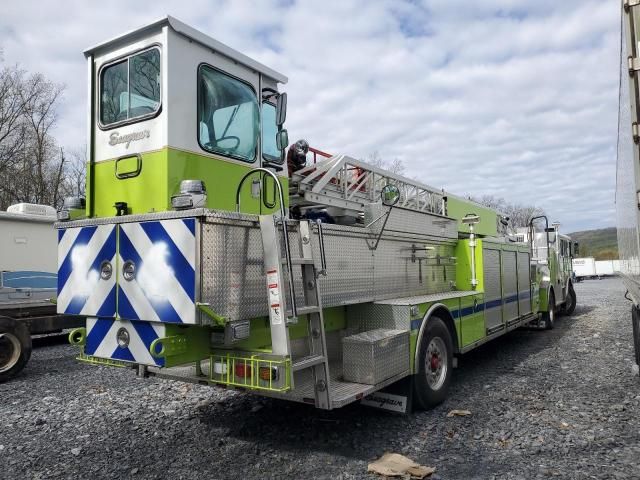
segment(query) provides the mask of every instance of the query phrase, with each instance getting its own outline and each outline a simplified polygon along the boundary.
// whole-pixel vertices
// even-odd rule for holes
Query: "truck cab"
[[[276,123],[276,107],[279,99],[278,86],[287,82],[287,77],[168,16],[141,28],[85,50],[90,83],[88,105],[88,173],[86,215],[90,218],[126,214],[138,214],[171,210],[171,198],[180,194],[182,180],[198,180],[207,193],[203,207],[227,210],[234,210],[235,188],[244,174],[255,167],[268,167],[279,174],[281,182],[286,183],[286,170],[281,167],[285,156],[276,139],[283,126]],[[262,188],[258,179],[254,188],[243,192],[242,205],[246,213],[267,213],[279,208],[272,180],[264,178]],[[263,192],[266,202],[259,198]]]

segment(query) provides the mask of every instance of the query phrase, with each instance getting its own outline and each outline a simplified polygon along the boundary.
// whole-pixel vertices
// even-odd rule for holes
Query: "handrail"
[[[295,289],[293,280],[291,255],[288,236],[287,221],[287,216],[285,211],[283,190],[279,178],[271,171],[264,168],[254,168],[245,174],[240,181],[236,193],[236,213],[240,213],[240,194],[242,186],[248,177],[255,173],[261,172],[272,177],[277,187],[280,203],[280,209],[283,227],[283,235],[285,250],[285,258],[287,263],[288,273],[288,283],[292,306],[292,316],[297,318],[297,309],[295,295]]]
[[[334,156],[328,153],[312,147],[309,147],[309,152],[313,153],[313,163],[316,164],[317,160],[317,155],[327,158]]]

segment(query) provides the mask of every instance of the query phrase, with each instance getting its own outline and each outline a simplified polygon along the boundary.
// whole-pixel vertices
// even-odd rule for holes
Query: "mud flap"
[[[409,414],[413,412],[414,375],[410,375],[386,387],[379,391],[369,394],[361,400],[361,404],[367,406],[402,414]]]

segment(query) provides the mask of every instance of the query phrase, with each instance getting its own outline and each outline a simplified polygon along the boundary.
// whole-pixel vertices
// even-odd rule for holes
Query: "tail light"
[[[252,370],[251,365],[249,365],[245,363],[237,363],[235,366],[235,373],[236,377],[240,377],[247,378],[251,377]]]
[[[278,379],[278,369],[274,367],[260,367],[259,370],[259,378],[264,381],[277,381]]]

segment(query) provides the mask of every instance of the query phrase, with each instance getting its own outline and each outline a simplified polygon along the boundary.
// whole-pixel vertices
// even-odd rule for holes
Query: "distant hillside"
[[[579,257],[594,257],[598,260],[618,259],[617,236],[617,232],[615,227],[609,227],[609,228],[581,231],[568,234],[571,238],[579,243]]]

